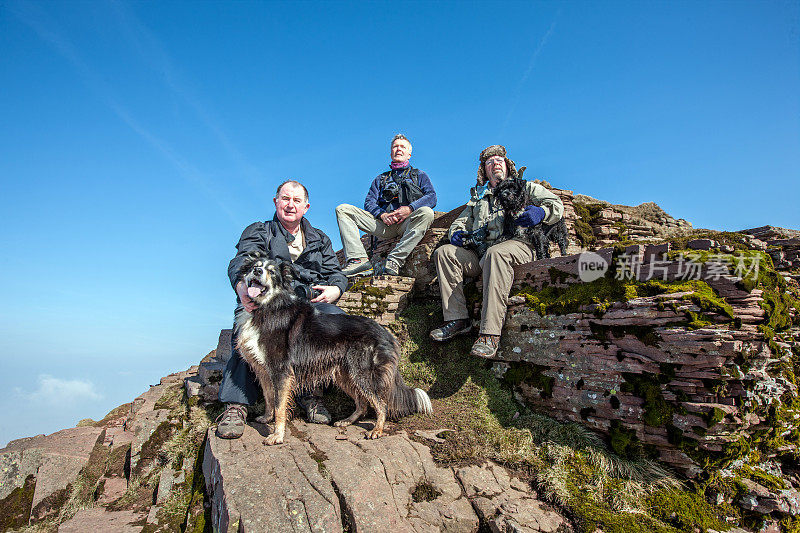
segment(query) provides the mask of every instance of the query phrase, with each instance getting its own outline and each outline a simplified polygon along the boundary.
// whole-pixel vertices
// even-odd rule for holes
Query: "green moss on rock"
[[[703,417],[706,424],[709,429],[724,419],[726,415],[725,411],[719,408],[715,407],[706,413],[704,417]]]
[[[612,420],[609,432],[609,443],[612,450],[621,457],[639,457],[642,453],[642,446],[634,430],[623,427],[618,420]]]
[[[625,381],[621,386],[622,391],[631,393],[643,399],[644,403],[643,407],[644,413],[643,420],[647,425],[655,427],[660,427],[672,422],[673,415],[675,411],[674,406],[665,399],[662,393],[661,382],[657,375],[650,373],[635,374],[631,373],[623,373],[623,377]]]
[[[539,389],[542,398],[547,398],[551,397],[555,378],[542,374],[548,367],[526,362],[512,362],[503,379],[512,386],[516,386],[522,383]]]
[[[22,486],[16,488],[7,496],[0,501],[0,531],[8,531],[20,529],[28,524],[31,513],[31,508],[36,484],[35,477],[31,474],[25,480]]]
[[[704,531],[711,529],[718,531],[727,531],[732,527],[723,521],[715,508],[706,501],[703,495],[697,492],[669,490],[665,489],[656,492],[647,497],[646,501],[651,515],[681,531]]]
[[[163,421],[155,430],[147,441],[141,447],[138,460],[131,474],[137,477],[142,475],[146,468],[154,463],[160,456],[163,445],[168,441],[175,431],[176,427],[175,423],[168,421]]]

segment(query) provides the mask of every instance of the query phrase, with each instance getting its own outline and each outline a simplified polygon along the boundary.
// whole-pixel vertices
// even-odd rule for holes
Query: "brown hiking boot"
[[[299,407],[300,407],[306,412],[306,419],[309,423],[322,424],[331,424],[332,418],[329,412],[322,403],[321,399],[312,393],[307,393],[298,396],[296,400]]]
[[[376,275],[384,275],[399,276],[400,265],[392,259],[387,259],[375,272]]]
[[[242,404],[231,403],[226,405],[226,410],[215,420],[218,424],[216,433],[218,437],[228,439],[235,439],[242,436],[246,422],[247,414],[247,407]]]
[[[351,277],[356,275],[367,276],[372,274],[373,270],[373,264],[366,258],[355,258],[347,261],[346,266],[342,269],[342,273],[347,277]]]
[[[435,341],[442,342],[461,334],[468,333],[472,330],[472,324],[470,319],[460,319],[446,322],[441,326],[431,331],[429,335]]]
[[[498,349],[500,340],[500,335],[481,334],[473,345],[471,351],[471,355],[486,358],[493,358]]]

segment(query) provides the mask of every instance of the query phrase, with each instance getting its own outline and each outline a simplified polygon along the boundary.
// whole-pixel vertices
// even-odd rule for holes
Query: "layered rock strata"
[[[800,282],[800,231],[770,226],[761,227],[743,230],[740,233],[751,237],[759,242],[763,243],[763,247],[770,256],[777,270],[786,272],[787,277]]]
[[[692,230],[692,225],[684,219],[676,219],[661,209],[657,204],[650,202],[634,206],[615,205],[583,195],[576,195],[573,200],[581,221],[589,225],[596,241],[588,247],[601,246],[608,246],[620,241],[656,242],[663,239],[684,234]]]
[[[551,285],[565,287],[580,283],[580,256],[549,259],[516,268],[515,284],[526,291],[511,298],[496,370],[517,386],[521,398],[560,420],[582,423],[606,435],[618,454],[642,453],[651,454],[690,477],[743,456],[775,421],[775,407],[796,396],[796,384],[784,375],[786,357],[790,357],[789,343],[771,343],[757,326],[766,321],[762,290],[746,291],[736,282],[740,279],[711,264],[698,264],[697,276],[731,307],[709,306],[699,285],[692,289],[631,298],[604,305],[588,304],[565,314],[542,314],[541,303],[526,296]],[[613,256],[611,248],[597,252],[605,261],[640,262],[640,269],[629,275],[642,284],[655,276],[665,282],[680,281],[686,266],[679,261],[665,259],[669,246],[636,246],[628,247],[625,254]],[[781,501],[774,508],[795,514],[797,493],[789,490],[764,497]],[[786,454],[797,447],[786,443],[766,454]],[[796,429],[797,419],[788,414],[784,434]],[[702,315],[706,321],[699,325],[691,321]]]
[[[399,313],[403,311],[409,302],[411,292],[414,287],[414,278],[388,275],[359,278],[346,290],[337,303],[339,307],[349,314],[366,316],[372,318],[382,325],[386,326],[395,321]]]
[[[141,531],[144,523],[158,524],[158,512],[176,483],[182,482],[193,467],[193,458],[186,458],[182,469],[162,468],[160,447],[184,424],[173,413],[175,400],[169,404],[162,399],[182,396],[184,380],[197,372],[195,367],[187,371],[169,375],[129,404],[116,409],[98,423],[87,419],[78,427],[10,442],[0,453],[0,531],[17,530],[32,524],[38,524],[46,530],[70,531]],[[154,469],[158,470],[157,497],[155,503],[148,497],[133,505],[121,504],[129,494],[130,477],[147,478]]]

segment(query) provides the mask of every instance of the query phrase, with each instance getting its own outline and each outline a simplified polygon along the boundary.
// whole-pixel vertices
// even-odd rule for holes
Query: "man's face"
[[[293,225],[299,222],[308,210],[310,206],[305,196],[304,188],[291,183],[287,183],[281,189],[278,195],[274,200],[276,210],[276,214],[280,222],[286,225]]]
[[[403,139],[397,139],[392,143],[390,151],[392,161],[402,163],[406,161],[410,158],[412,150],[410,143]]]
[[[507,174],[507,168],[505,158],[498,156],[492,156],[485,161],[485,173],[489,178],[491,187],[495,186],[506,178]]]

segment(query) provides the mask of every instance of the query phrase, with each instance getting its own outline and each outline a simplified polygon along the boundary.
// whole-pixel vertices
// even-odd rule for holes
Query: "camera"
[[[482,227],[470,232],[463,232],[463,240],[464,246],[478,248],[483,245],[486,237],[486,227]]]
[[[381,192],[382,199],[386,202],[390,202],[398,197],[400,192],[400,186],[395,182],[388,182],[385,186]]]
[[[296,283],[294,289],[295,295],[302,299],[306,300],[310,300],[314,298],[322,293],[322,291],[318,289],[313,289],[309,286],[301,283]]]
[[[476,246],[476,240],[474,234],[469,232],[465,232],[462,236],[462,240],[465,247]]]
[[[481,257],[488,247],[485,241],[487,231],[485,226],[484,226],[470,232],[464,232],[462,237],[463,241],[463,246],[474,249]]]

